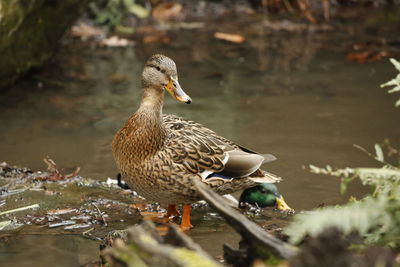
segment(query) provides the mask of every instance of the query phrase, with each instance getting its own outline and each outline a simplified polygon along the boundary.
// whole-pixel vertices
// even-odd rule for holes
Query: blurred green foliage
[[[393,58],[390,59],[391,62],[395,67],[399,73],[395,78],[391,80],[386,83],[382,84],[381,87],[389,87],[393,86],[392,88],[388,90],[388,93],[400,92],[400,62],[396,60]],[[395,104],[396,108],[400,106],[400,97]]]
[[[322,208],[312,212],[296,215],[293,222],[284,230],[290,237],[291,243],[298,243],[307,235],[314,237],[321,233],[326,229],[330,227],[335,227],[341,230],[345,234],[356,233],[365,238],[366,244],[378,244],[400,249],[400,148],[393,148],[387,140],[381,145],[375,144],[375,153],[373,154],[366,151],[362,148],[358,147],[383,165],[381,168],[347,168],[334,170],[329,166],[322,168],[311,165],[309,167],[310,171],[317,174],[324,174],[342,178],[341,187],[341,192],[344,193],[347,188],[347,184],[355,179],[359,179],[363,185],[370,186],[373,190],[367,196],[360,200],[353,199],[347,204],[342,206]],[[400,91],[400,75],[381,86],[395,86],[387,92],[391,93]],[[396,157],[396,164],[391,164],[385,157],[384,150],[390,158]],[[394,66],[400,72],[400,63],[394,59],[390,59]],[[396,102],[396,106],[400,106],[400,99]]]
[[[90,11],[95,17],[95,22],[100,25],[104,25],[109,27],[114,30],[118,30],[128,32],[133,32],[133,28],[132,25],[125,25],[124,23],[127,18],[131,16],[141,19],[145,18],[149,16],[149,10],[145,7],[134,0],[108,0],[101,2],[97,1],[93,1],[89,3],[89,7]]]
[[[400,247],[400,213],[400,168],[389,165],[385,165],[381,168],[350,168],[334,170],[329,166],[325,168],[319,168],[310,164],[311,172],[319,174],[325,174],[342,177],[342,184],[346,184],[355,179],[360,179],[363,184],[371,186],[374,190],[371,194],[360,200],[353,200],[349,203],[343,206],[323,208],[311,213],[301,214],[295,216],[294,220],[285,231],[290,237],[291,243],[297,243],[303,239],[306,235],[316,236],[329,227],[335,227],[343,231],[344,235],[356,232],[365,238],[366,243],[387,245],[393,247]]]

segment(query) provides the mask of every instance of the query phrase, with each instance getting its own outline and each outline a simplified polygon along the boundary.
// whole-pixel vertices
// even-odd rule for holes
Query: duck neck
[[[162,113],[162,109],[164,98],[164,92],[156,89],[150,88],[144,88],[142,98],[138,112],[143,112],[149,114],[158,118],[161,119]]]
[[[151,88],[145,88],[143,92],[143,96],[138,110],[136,113],[138,117],[140,127],[143,131],[142,137],[146,139],[143,143],[150,152],[157,151],[162,145],[165,139],[165,135],[166,135],[164,127],[162,123],[162,109],[164,97],[163,91],[158,90]]]

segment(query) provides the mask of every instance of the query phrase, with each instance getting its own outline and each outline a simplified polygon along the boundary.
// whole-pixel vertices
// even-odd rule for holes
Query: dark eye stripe
[[[162,69],[158,66],[152,64],[148,64],[145,66],[150,67],[157,69],[157,70],[163,72],[161,73],[165,73],[165,70],[160,70]]]
[[[145,65],[148,67],[156,68],[156,65],[150,64]]]

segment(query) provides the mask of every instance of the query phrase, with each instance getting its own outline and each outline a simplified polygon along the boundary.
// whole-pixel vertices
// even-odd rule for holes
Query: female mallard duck
[[[280,181],[279,177],[259,169],[265,160],[263,156],[240,146],[218,135],[214,132],[198,123],[175,116],[162,114],[162,109],[165,91],[169,92],[176,100],[189,104],[192,100],[182,89],[178,82],[178,78],[176,66],[173,60],[163,55],[154,55],[146,62],[142,75],[143,96],[138,110],[127,121],[114,138],[112,145],[113,152],[117,166],[120,170],[123,178],[132,189],[148,200],[168,205],[168,215],[177,215],[176,204],[183,204],[183,211],[181,228],[186,229],[190,228],[190,204],[201,199],[195,190],[194,181],[199,180],[206,184],[219,194],[227,194],[262,183],[274,183]]]

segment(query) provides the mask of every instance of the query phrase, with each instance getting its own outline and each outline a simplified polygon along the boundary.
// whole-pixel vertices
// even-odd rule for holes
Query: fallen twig
[[[304,0],[297,0],[298,5],[300,9],[303,13],[303,14],[308,21],[314,24],[317,22],[316,20],[310,11],[308,3],[303,1]]]
[[[52,228],[63,226],[73,225],[76,224],[76,221],[70,220],[65,220],[67,221],[58,222],[60,223],[49,224],[49,227]]]
[[[0,230],[2,230],[6,227],[10,225],[12,222],[11,220],[6,220],[8,221],[4,221],[0,222]]]
[[[66,209],[61,209],[49,210],[47,213],[47,214],[52,215],[61,215],[73,212],[76,212],[76,209],[70,208],[64,208]]]
[[[294,9],[288,0],[283,0],[283,3],[289,13],[293,14],[295,11]]]
[[[65,179],[72,178],[76,176],[78,176],[76,175],[80,172],[80,168],[79,166],[75,168],[75,169],[72,173],[64,175],[64,177]]]
[[[7,237],[24,236],[67,236],[78,236],[82,237],[82,233],[77,232],[65,231],[61,231],[59,232],[26,232],[10,233],[0,234],[0,239]],[[84,236],[85,238],[92,239],[94,239],[88,236]],[[99,239],[95,239],[93,240],[97,240]]]
[[[232,34],[220,32],[215,32],[214,34],[214,38],[230,42],[235,43],[241,43],[245,41],[245,39],[242,35],[236,34]]]
[[[230,207],[222,197],[207,187],[207,186],[200,182],[196,181],[195,185],[198,192],[213,208],[217,210],[222,217],[241,235],[248,248],[250,255],[262,258],[268,257],[267,251],[281,258],[287,259],[296,255],[298,250],[294,247],[278,239],[266,232],[259,226],[255,223],[249,220],[242,214]],[[255,252],[258,255],[254,255]]]
[[[39,208],[39,204],[34,204],[29,206],[28,206],[14,209],[1,212],[0,211],[0,215],[4,215],[6,214],[13,213],[29,209],[32,209]]]
[[[38,176],[34,178],[35,180],[44,181],[59,181],[71,178],[77,176],[80,170],[80,167],[76,167],[74,171],[73,172],[69,174],[65,174],[61,173],[57,167],[57,165],[52,159],[47,156],[47,157],[42,160],[47,164],[47,169],[48,173],[45,174],[47,175],[42,176]]]
[[[393,168],[398,168],[396,167],[382,159],[378,159],[377,156],[374,155],[368,151],[364,148],[356,144],[353,144],[353,146],[366,154],[377,161],[384,164],[389,166]]]
[[[11,195],[18,194],[24,192],[29,189],[30,189],[29,187],[25,187],[23,188],[11,190],[8,190],[4,192],[3,191],[0,197],[7,197]],[[6,186],[2,187],[5,188],[6,188]]]
[[[324,19],[327,21],[331,20],[330,19],[330,1],[328,0],[324,0],[322,1],[323,7],[323,11]]]
[[[94,230],[94,228],[90,228],[90,229],[83,232],[82,231],[82,235],[85,235]]]
[[[92,202],[91,204],[96,208],[101,217],[102,221],[105,227],[106,225],[107,227],[107,223],[102,213],[96,204]]]
[[[82,224],[77,224],[71,225],[64,227],[64,230],[72,230],[86,228],[90,227],[92,225],[85,223],[80,223]]]

